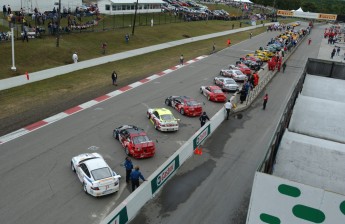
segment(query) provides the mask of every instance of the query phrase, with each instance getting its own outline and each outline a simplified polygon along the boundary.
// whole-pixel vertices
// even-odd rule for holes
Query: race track
[[[139,165],[146,178],[183,144],[200,126],[198,118],[191,118],[185,117],[172,110],[175,116],[181,119],[179,132],[173,133],[161,133],[156,131],[146,117],[146,111],[148,107],[164,107],[164,101],[167,96],[174,95],[188,95],[204,103],[203,107],[210,117],[216,113],[224,104],[209,102],[199,92],[200,86],[212,84],[213,78],[218,74],[220,69],[225,68],[229,64],[234,64],[240,56],[255,50],[260,46],[265,45],[270,38],[276,36],[279,32],[269,32],[252,38],[171,73],[83,111],[4,144],[0,145],[0,173],[2,181],[0,188],[1,195],[0,210],[0,223],[33,223],[37,224],[56,223],[98,223],[131,192],[123,179],[120,184],[120,191],[115,194],[97,199],[85,194],[76,176],[70,169],[70,161],[73,156],[87,152],[97,152],[103,155],[111,167],[117,172],[124,177],[125,173],[124,168],[120,166],[126,156],[120,144],[113,139],[112,134],[113,129],[123,124],[132,124],[144,128],[152,140],[156,140],[157,151],[155,157],[142,160],[133,160],[135,165]],[[245,120],[250,123],[254,115],[253,111],[246,113],[245,118],[240,121],[225,123],[218,130],[215,137],[211,137],[207,147],[213,147],[212,140],[219,138],[217,142],[220,152],[206,164],[205,173],[195,181],[206,188],[198,191],[199,200],[197,204],[202,205],[201,201],[204,197],[211,198],[214,193],[225,190],[217,187],[212,191],[206,190],[207,184],[215,183],[225,170],[216,170],[230,164],[233,169],[228,178],[235,182],[237,178],[245,178],[248,184],[247,188],[237,185],[235,186],[244,190],[251,186],[252,176],[242,177],[241,172],[246,172],[237,167],[237,163],[250,163],[252,168],[256,166],[257,162],[253,163],[240,155],[247,155],[259,159],[260,153],[253,154],[246,150],[240,143],[247,143],[248,150],[252,150],[252,139],[242,138],[247,131]],[[266,135],[260,139],[260,134],[254,135],[258,150],[264,150],[264,146],[259,144],[257,138],[265,145],[275,122],[268,122],[264,132]],[[263,132],[262,124],[271,118],[264,117],[261,122],[251,127],[252,131]],[[217,184],[223,187],[230,185],[224,177]],[[208,205],[198,211],[203,212],[215,206]],[[187,165],[182,168],[186,173],[194,159]],[[171,181],[162,193],[169,191],[169,186],[175,182]],[[299,59],[305,58],[301,49]],[[230,176],[234,171],[238,171],[235,176]],[[201,160],[207,160],[207,156],[203,156]],[[214,208],[219,213],[222,209]],[[277,113],[282,108],[281,103]],[[189,210],[190,204],[185,211]]]

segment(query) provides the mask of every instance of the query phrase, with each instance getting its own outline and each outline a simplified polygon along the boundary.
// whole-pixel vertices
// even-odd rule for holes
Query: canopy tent
[[[299,12],[304,12],[301,7],[295,11]]]

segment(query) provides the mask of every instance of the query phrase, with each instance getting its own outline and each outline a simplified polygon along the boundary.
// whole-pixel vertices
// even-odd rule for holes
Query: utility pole
[[[135,28],[136,19],[138,4],[138,0],[137,0],[135,6],[135,12],[133,24],[132,29],[132,36],[134,36],[134,32]]]
[[[56,47],[59,47],[60,31],[60,27],[61,11],[61,0],[59,0],[58,16],[58,20],[57,33],[56,43]]]
[[[12,65],[11,69],[12,71],[16,71],[15,62],[15,58],[14,43],[14,30],[12,22],[11,24],[11,36],[12,52]]]

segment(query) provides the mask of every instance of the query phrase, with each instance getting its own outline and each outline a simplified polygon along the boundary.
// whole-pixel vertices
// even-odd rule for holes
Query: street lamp
[[[61,11],[61,0],[59,0],[58,16],[58,25],[57,34],[56,43],[56,47],[59,47],[60,31],[60,27]]]
[[[134,32],[135,28],[136,19],[138,4],[138,0],[135,2],[134,1],[135,7],[135,12],[133,24],[132,29],[132,36],[134,36]]]

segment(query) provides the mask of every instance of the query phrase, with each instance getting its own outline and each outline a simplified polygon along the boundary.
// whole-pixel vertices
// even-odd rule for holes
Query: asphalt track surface
[[[185,117],[172,110],[175,116],[181,119],[179,132],[173,133],[161,133],[155,130],[146,117],[146,111],[148,107],[164,107],[164,101],[167,96],[174,95],[188,95],[204,103],[203,108],[212,117],[224,104],[209,102],[199,92],[200,85],[210,85],[220,69],[224,68],[229,64],[233,64],[241,56],[266,44],[270,38],[276,36],[279,32],[269,32],[252,38],[225,50],[212,55],[206,59],[194,63],[153,81],[71,116],[4,144],[0,145],[0,174],[2,181],[0,188],[0,223],[33,223],[37,224],[56,223],[98,223],[124,199],[131,192],[129,187],[123,179],[120,184],[120,189],[118,193],[97,199],[85,194],[76,176],[70,169],[70,161],[73,156],[87,152],[97,152],[103,155],[110,166],[118,173],[124,177],[126,171],[120,165],[126,156],[120,144],[113,139],[112,134],[113,129],[123,124],[133,124],[145,129],[151,139],[155,140],[157,149],[155,157],[149,159],[139,160],[133,159],[135,165],[139,165],[146,178],[156,169],[186,141],[200,126],[198,119]],[[218,173],[213,169],[217,167],[223,167],[223,163],[229,163],[239,174],[243,171],[233,162],[240,160],[247,163],[245,159],[241,160],[241,156],[247,153],[243,151],[236,151],[237,155],[223,156],[223,146],[219,145],[220,149],[212,153],[218,155],[218,163],[214,158],[207,163],[206,172]],[[231,137],[232,143],[236,133],[243,131],[242,122],[250,119],[248,114],[240,121],[224,123],[220,130],[232,130]],[[223,144],[231,135],[219,130],[222,140],[217,144]],[[201,175],[201,179],[195,179],[198,186],[206,180]],[[239,141],[249,144],[251,139],[238,138]],[[263,127],[256,125],[254,129],[260,133]],[[249,187],[252,178],[247,176]],[[223,186],[225,179],[217,182]],[[168,186],[162,193],[170,191]],[[209,190],[200,199],[209,194]],[[202,156],[198,161],[208,157]],[[184,165],[183,170],[189,167]]]
[[[157,224],[161,223],[168,224],[206,224],[210,223],[225,224],[246,224],[246,217],[254,175],[255,171],[263,159],[280,118],[293,88],[303,71],[308,57],[317,58],[322,37],[323,29],[315,27],[310,36],[313,40],[313,44],[309,46],[305,40],[287,62],[287,68],[284,74],[278,73],[249,109],[236,116],[231,117],[230,121],[224,121],[221,125],[204,144],[202,156],[194,156],[183,165],[177,173],[163,188],[155,198],[143,207],[131,224]],[[267,92],[270,95],[266,110],[262,110],[262,104],[263,92]],[[227,55],[233,55],[231,50],[223,53]],[[247,39],[243,44],[247,46],[251,45]]]

